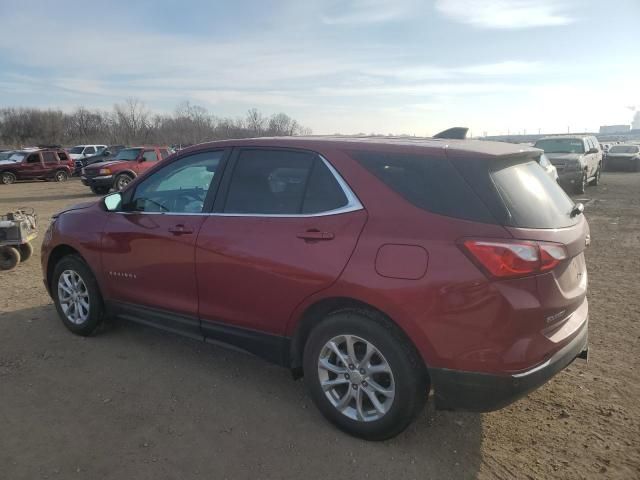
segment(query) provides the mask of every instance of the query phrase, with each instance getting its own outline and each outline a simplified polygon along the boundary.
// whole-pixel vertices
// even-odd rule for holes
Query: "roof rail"
[[[465,140],[466,136],[469,129],[465,127],[454,127],[445,130],[433,136],[433,138],[440,139],[448,139]]]

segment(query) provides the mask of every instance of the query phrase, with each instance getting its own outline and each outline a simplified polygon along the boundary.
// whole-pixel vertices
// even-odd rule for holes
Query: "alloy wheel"
[[[381,419],[389,410],[393,403],[395,395],[395,383],[393,373],[389,364],[383,355],[373,344],[362,338],[352,335],[340,335],[329,340],[320,351],[317,367],[320,384],[327,398],[334,407],[344,415],[354,420],[368,422]]]
[[[83,324],[89,318],[90,304],[90,299],[88,290],[84,281],[80,275],[75,270],[64,270],[58,280],[58,300],[62,310],[67,319],[72,323],[78,325]]]
[[[123,190],[130,182],[131,180],[129,176],[123,175],[118,178],[116,184],[116,190],[119,191]]]

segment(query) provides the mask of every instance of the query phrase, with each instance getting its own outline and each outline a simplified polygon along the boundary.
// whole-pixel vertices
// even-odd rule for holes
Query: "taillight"
[[[501,241],[465,240],[463,244],[465,249],[478,264],[492,276],[500,278],[516,277],[539,274],[555,268],[560,262],[568,257],[566,250],[563,245],[543,242],[525,241]]]

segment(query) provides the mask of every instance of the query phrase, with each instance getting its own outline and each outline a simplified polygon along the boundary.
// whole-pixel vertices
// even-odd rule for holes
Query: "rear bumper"
[[[91,187],[111,187],[113,183],[113,175],[107,175],[103,176],[90,177],[82,176],[81,180],[84,185]]]
[[[543,363],[529,370],[520,373],[508,375],[500,375],[461,371],[446,369],[428,369],[435,392],[436,408],[445,410],[492,411],[505,407],[545,383],[556,374],[568,366],[577,357],[586,358],[588,350],[588,319],[572,340]]]

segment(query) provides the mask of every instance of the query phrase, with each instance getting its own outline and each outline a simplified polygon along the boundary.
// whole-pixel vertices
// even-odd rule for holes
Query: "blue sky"
[[[315,1],[293,0],[179,1],[175,0],[94,2],[88,1],[0,0],[0,106],[35,106],[71,109],[77,106],[106,109],[130,96],[142,99],[152,111],[167,112],[185,100],[203,106],[218,116],[240,116],[253,106],[268,114],[284,111],[313,129],[314,133],[401,133],[428,135],[453,125],[471,126],[473,134],[597,129],[600,124],[629,123],[633,115],[629,107],[640,107],[640,0],[393,0],[335,0]]]

